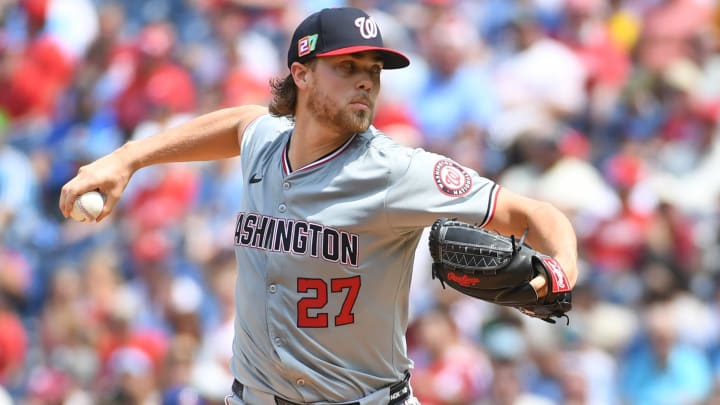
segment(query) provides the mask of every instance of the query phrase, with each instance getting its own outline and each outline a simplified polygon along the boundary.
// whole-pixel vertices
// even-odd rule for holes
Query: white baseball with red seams
[[[87,221],[94,221],[99,216],[103,209],[105,201],[104,195],[96,191],[91,191],[81,195],[76,199],[71,212],[71,216],[74,220],[82,222]]]

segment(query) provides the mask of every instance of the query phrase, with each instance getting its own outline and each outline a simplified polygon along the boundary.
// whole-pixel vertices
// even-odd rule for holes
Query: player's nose
[[[372,87],[372,81],[367,78],[363,78],[359,80],[358,79],[357,88],[368,92],[371,91]]]
[[[357,82],[356,87],[367,92],[371,92],[376,85],[374,77],[372,73],[365,71],[360,74]]]

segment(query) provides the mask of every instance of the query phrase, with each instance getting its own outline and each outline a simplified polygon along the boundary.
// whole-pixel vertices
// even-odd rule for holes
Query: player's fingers
[[[62,186],[58,202],[58,207],[60,211],[65,218],[67,218],[69,214],[65,207],[65,201],[67,197],[68,192],[66,188],[66,186]]]
[[[66,218],[70,216],[76,199],[81,195],[90,191],[99,191],[104,197],[103,209],[95,221],[100,221],[111,213],[128,183],[133,172],[125,163],[114,154],[109,154],[89,164],[80,167],[76,176],[65,184],[62,189],[59,204],[60,210]]]
[[[100,158],[100,160],[80,167],[75,177],[70,180],[62,187],[60,196],[59,205],[60,210],[66,218],[70,217],[76,199],[81,195],[90,191],[98,191],[102,194],[107,196],[111,190],[117,187],[117,179],[112,174],[117,172],[113,165],[113,159]]]
[[[59,208],[65,218],[69,218],[76,199],[81,195],[89,191],[100,190],[100,188],[86,176],[79,174],[69,181],[62,187],[59,200]]]
[[[119,195],[116,195],[116,193],[108,192],[110,193],[104,194],[105,200],[104,204],[103,209],[96,219],[96,222],[100,222],[104,218],[108,216],[113,210],[115,206],[119,200]]]
[[[531,286],[535,289],[539,297],[543,297],[547,295],[548,289],[547,279],[543,275],[539,275],[530,281]]]
[[[59,208],[64,217],[66,218],[70,217],[70,213],[71,213],[74,202],[80,194],[73,181],[71,180],[62,187],[59,200]]]

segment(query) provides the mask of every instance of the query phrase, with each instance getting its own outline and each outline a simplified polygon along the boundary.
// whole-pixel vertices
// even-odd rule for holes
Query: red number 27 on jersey
[[[345,293],[345,298],[342,305],[334,319],[334,325],[339,326],[354,323],[354,317],[353,308],[359,293],[361,282],[360,275],[347,278],[335,278],[330,280],[330,291],[328,291],[328,284],[324,279],[306,278],[297,278],[297,293],[306,293],[314,291],[314,296],[302,297],[297,304],[297,326],[303,328],[325,328],[329,326],[329,313],[320,311],[327,305],[329,293]],[[311,310],[317,310],[314,315],[309,314]]]

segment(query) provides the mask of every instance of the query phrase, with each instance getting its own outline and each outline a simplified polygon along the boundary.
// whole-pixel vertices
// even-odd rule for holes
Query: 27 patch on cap
[[[298,40],[298,57],[304,56],[312,52],[316,49],[318,34],[312,34],[314,35],[309,35],[302,38]]]
[[[463,169],[460,165],[449,159],[444,159],[437,162],[434,167],[433,174],[434,180],[439,190],[445,194],[450,196],[457,197],[465,195],[472,188],[472,179],[469,173]]]

